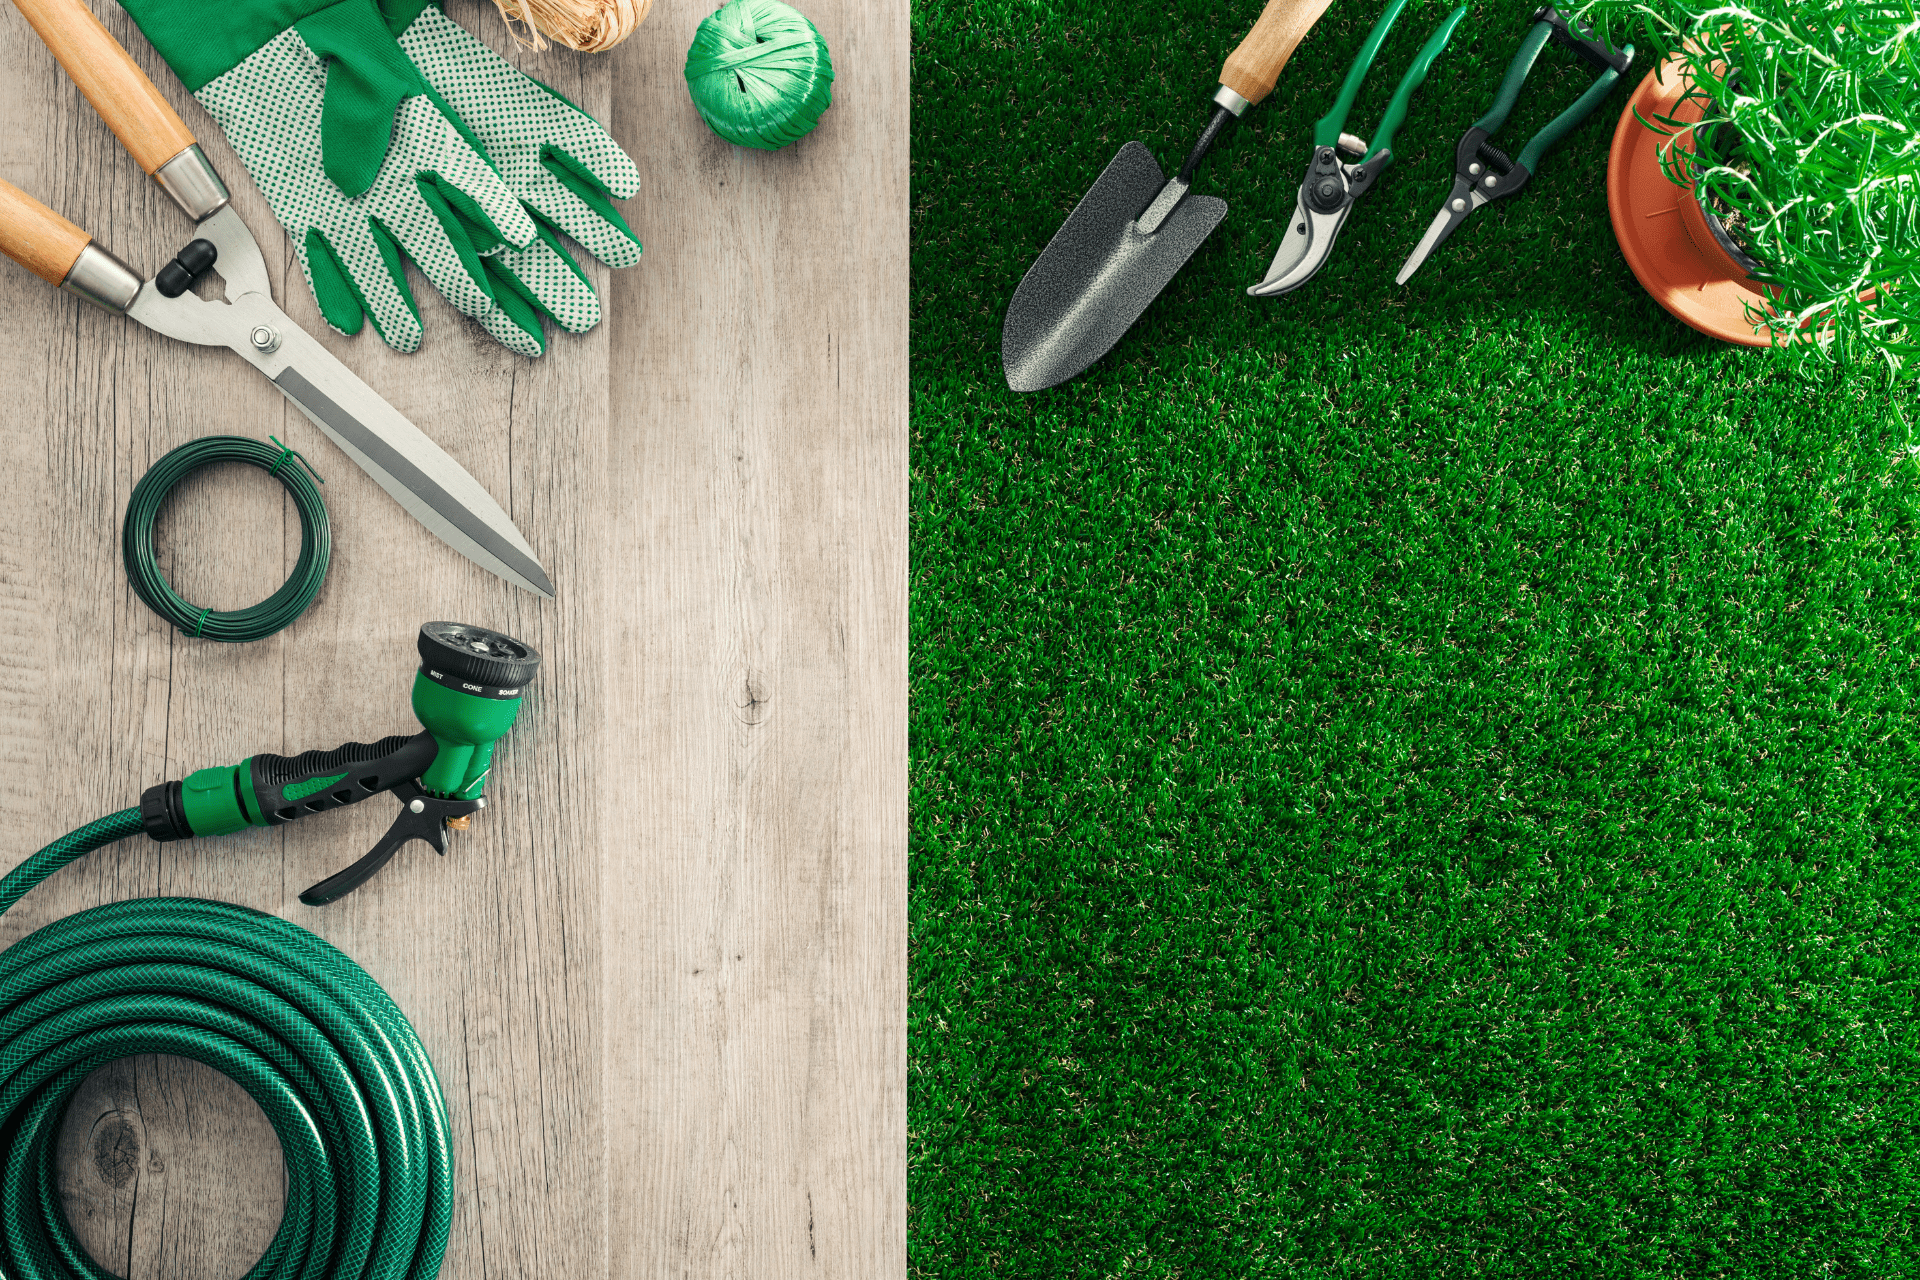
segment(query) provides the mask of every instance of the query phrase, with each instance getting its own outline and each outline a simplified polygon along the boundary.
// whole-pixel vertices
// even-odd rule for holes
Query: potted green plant
[[[1877,0],[1749,0],[1721,5],[1696,0],[1591,0],[1579,11],[1600,29],[1623,32],[1659,59],[1622,114],[1609,170],[1609,199],[1622,247],[1640,279],[1667,308],[1694,326],[1730,340],[1847,355],[1877,354],[1902,373],[1912,373],[1920,310],[1920,23],[1911,7]]]

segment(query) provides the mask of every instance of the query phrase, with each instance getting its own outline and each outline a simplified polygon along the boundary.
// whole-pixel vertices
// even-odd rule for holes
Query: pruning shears
[[[1463,134],[1456,151],[1455,179],[1450,195],[1396,276],[1396,284],[1404,284],[1434,251],[1473,211],[1493,201],[1514,195],[1525,187],[1542,157],[1598,107],[1633,61],[1634,49],[1631,43],[1616,49],[1596,37],[1592,29],[1577,19],[1568,19],[1549,4],[1535,12],[1532,26],[1508,68],[1492,107]],[[1567,109],[1538,131],[1515,160],[1491,144],[1490,138],[1503,126],[1539,53],[1550,39],[1602,70],[1591,86]]]
[[[1317,122],[1309,168],[1299,190],[1293,218],[1263,280],[1247,290],[1253,296],[1276,296],[1296,289],[1313,277],[1330,256],[1336,239],[1355,202],[1371,190],[1376,179],[1393,161],[1392,140],[1409,109],[1411,97],[1467,12],[1465,5],[1455,9],[1436,29],[1405,72],[1370,144],[1343,131],[1352,105],[1372,63],[1407,0],[1393,0],[1373,28],[1351,66],[1332,109]],[[1347,163],[1340,158],[1343,151],[1358,158],[1358,163]]]

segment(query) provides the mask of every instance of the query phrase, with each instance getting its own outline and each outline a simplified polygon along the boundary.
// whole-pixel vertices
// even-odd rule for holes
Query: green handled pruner
[[[1377,177],[1394,160],[1391,146],[1394,133],[1406,117],[1411,97],[1467,12],[1464,5],[1454,10],[1435,31],[1404,74],[1370,145],[1343,132],[1347,116],[1374,58],[1407,0],[1392,0],[1353,62],[1334,105],[1317,123],[1313,153],[1287,232],[1262,282],[1247,289],[1254,296],[1277,296],[1304,285],[1324,264],[1355,201],[1369,191]],[[1362,157],[1357,165],[1343,162],[1340,151]]]
[[[1549,4],[1535,12],[1533,24],[1511,63],[1492,107],[1462,136],[1456,152],[1455,180],[1449,197],[1396,276],[1396,284],[1404,284],[1432,253],[1472,212],[1490,202],[1513,195],[1525,187],[1541,158],[1599,106],[1631,63],[1634,52],[1631,43],[1614,50],[1577,19],[1570,21]],[[1516,159],[1511,159],[1488,141],[1504,124],[1536,59],[1550,38],[1601,69],[1601,74],[1577,101],[1538,132]]]

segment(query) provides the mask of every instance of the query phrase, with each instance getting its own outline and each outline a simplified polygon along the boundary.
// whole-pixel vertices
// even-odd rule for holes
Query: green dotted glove
[[[632,160],[594,119],[549,87],[524,75],[427,0],[383,0],[383,12],[401,47],[440,97],[475,136],[534,220],[538,237],[524,249],[510,249],[484,259],[502,309],[537,343],[542,314],[570,332],[585,332],[601,318],[598,298],[577,263],[561,246],[555,232],[563,232],[599,260],[616,269],[638,262],[642,245],[611,201],[634,196],[640,179]]]
[[[221,127],[286,229],[325,319],[342,333],[356,333],[368,317],[389,345],[404,352],[417,349],[422,335],[417,308],[406,281],[402,257],[412,260],[449,301],[510,347],[531,356],[542,350],[497,298],[496,276],[483,255],[529,246],[540,233],[474,139],[443,106],[393,38],[373,0],[128,0],[129,13]]]

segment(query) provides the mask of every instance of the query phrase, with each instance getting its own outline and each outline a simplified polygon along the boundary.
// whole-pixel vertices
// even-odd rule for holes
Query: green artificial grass
[[[1668,318],[1631,277],[1606,219],[1605,155],[1626,88],[1543,165],[1526,194],[1479,211],[1403,290],[1391,278],[1448,190],[1454,141],[1490,101],[1532,7],[1478,4],[1416,99],[1390,168],[1313,284],[1281,300],[1249,299],[1291,211],[1311,133],[1379,7],[1339,0],[1195,188],[1230,200],[1229,218],[1114,352],[1065,388],[1019,397],[1001,379],[998,332],[1024,269],[1122,142],[1140,138],[1171,168],[1203,124],[1220,63],[1260,8],[1185,0],[914,3],[912,351],[913,515],[909,1272],[918,1277],[1902,1277],[1920,1274],[1915,697],[1920,641],[1914,565],[1920,458],[1882,370],[1808,365],[1717,345]],[[1404,66],[1447,7],[1415,0],[1375,65],[1348,128],[1369,135]],[[1500,140],[1514,154],[1593,74],[1550,47]]]

